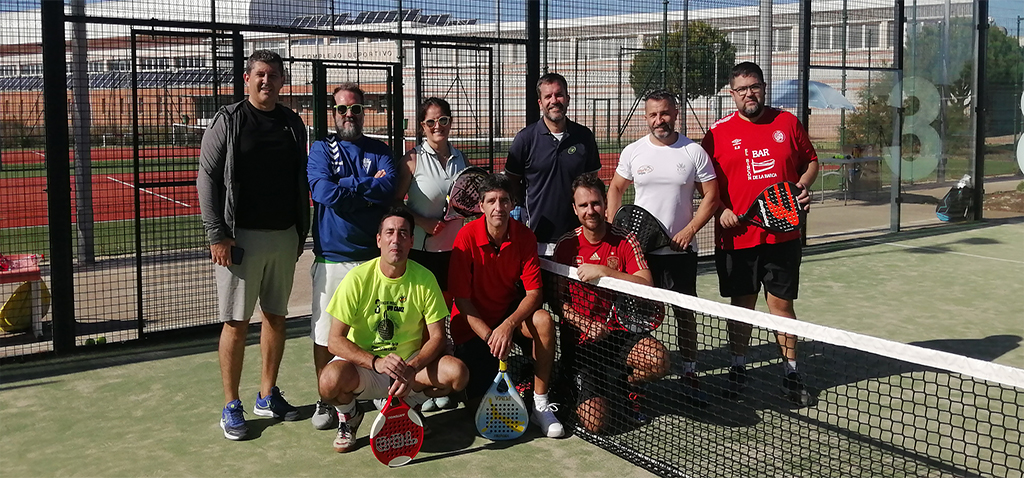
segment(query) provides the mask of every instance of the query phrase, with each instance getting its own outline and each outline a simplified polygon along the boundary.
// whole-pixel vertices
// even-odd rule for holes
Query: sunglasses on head
[[[351,111],[353,115],[360,115],[364,113],[364,109],[369,106],[359,104],[345,105],[339,104],[332,107],[339,115],[345,115],[349,111]]]
[[[423,121],[423,124],[429,128],[433,128],[437,124],[442,126],[446,126],[450,124],[452,119],[450,116],[442,116],[436,119],[428,119]]]

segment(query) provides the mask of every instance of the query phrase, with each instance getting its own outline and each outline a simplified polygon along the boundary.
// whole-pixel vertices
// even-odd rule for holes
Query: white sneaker
[[[532,419],[540,428],[542,432],[548,437],[556,438],[564,436],[564,430],[562,425],[555,416],[553,412],[558,410],[558,403],[550,403],[546,406],[539,409],[535,408],[532,413]]]

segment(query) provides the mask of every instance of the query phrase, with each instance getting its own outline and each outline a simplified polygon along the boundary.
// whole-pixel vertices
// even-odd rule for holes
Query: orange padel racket
[[[739,217],[740,220],[747,221],[768,231],[782,233],[795,231],[801,228],[806,218],[806,211],[801,208],[796,199],[802,188],[793,182],[780,182],[770,186],[760,193],[748,209],[746,213]]]
[[[370,442],[373,454],[382,463],[395,468],[409,463],[417,455],[421,448],[423,439],[423,426],[420,416],[414,411],[401,399],[392,395],[388,397],[387,403],[380,411],[380,415],[375,419],[370,432]]]

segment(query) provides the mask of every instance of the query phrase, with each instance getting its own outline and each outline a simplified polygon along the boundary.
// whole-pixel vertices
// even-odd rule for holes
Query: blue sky
[[[663,0],[549,0],[551,18],[570,18],[600,14],[608,15],[626,12],[643,13],[652,13],[661,12],[663,8]],[[457,18],[476,18],[482,21],[491,21],[496,3],[500,2],[503,9],[503,20],[521,20],[523,16],[522,11],[514,6],[524,4],[523,0],[459,0],[457,10],[437,8],[447,3],[434,0],[403,0],[403,9],[419,8],[430,14],[451,13]],[[1018,15],[1024,17],[1024,0],[989,0],[990,16],[994,18],[996,24],[1005,28],[1011,36],[1016,36]],[[690,9],[758,4],[758,0],[690,0]],[[341,0],[333,0],[340,12],[355,9],[383,8],[382,4],[397,5],[397,1],[385,2],[376,2]],[[16,11],[39,8],[39,0],[3,0],[0,10],[7,11]],[[673,11],[680,10],[683,5],[683,0],[670,0],[669,9]],[[797,0],[776,0],[776,4],[792,3]],[[86,0],[87,3],[97,3],[105,0]],[[911,5],[914,0],[905,0],[907,5]],[[284,3],[288,0],[278,0]],[[332,0],[326,0],[329,4]]]

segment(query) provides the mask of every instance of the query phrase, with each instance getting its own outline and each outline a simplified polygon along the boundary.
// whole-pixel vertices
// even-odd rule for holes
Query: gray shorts
[[[293,227],[286,230],[258,230],[236,229],[235,246],[244,249],[244,256],[241,264],[226,267],[214,265],[218,292],[219,318],[221,322],[236,321],[248,321],[252,316],[258,298],[262,309],[265,313],[281,316],[287,316],[289,298],[293,284],[295,267],[299,245],[297,231]]]

